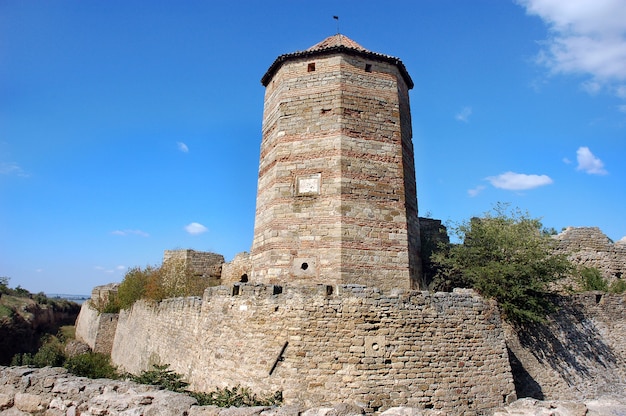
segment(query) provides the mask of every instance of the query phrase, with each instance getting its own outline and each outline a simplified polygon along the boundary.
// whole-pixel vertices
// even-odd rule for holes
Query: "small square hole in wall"
[[[365,72],[371,72],[372,70],[372,65],[370,64],[366,64],[365,67]]]
[[[315,63],[309,63],[307,67],[307,72],[311,72],[315,71]]]

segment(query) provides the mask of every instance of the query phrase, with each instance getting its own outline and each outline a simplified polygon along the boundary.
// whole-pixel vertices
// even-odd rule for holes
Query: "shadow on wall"
[[[538,399],[552,399],[563,390],[575,386],[581,395],[595,394],[600,390],[611,390],[613,386],[624,382],[624,359],[608,343],[607,334],[610,330],[601,331],[602,324],[587,310],[588,306],[571,297],[555,296],[554,301],[558,309],[545,324],[536,324],[516,329],[519,344],[525,351],[508,350],[518,397],[532,397]],[[533,355],[535,360],[528,360],[527,351]],[[602,294],[597,296],[596,303],[600,302]]]
[[[517,398],[531,397],[538,400],[544,400],[545,398],[540,384],[531,376],[517,357],[510,348],[507,347],[507,350],[511,367],[512,374],[514,381]]]

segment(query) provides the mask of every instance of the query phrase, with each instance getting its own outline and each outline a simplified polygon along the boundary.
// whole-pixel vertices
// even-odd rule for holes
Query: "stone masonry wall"
[[[621,241],[614,243],[597,227],[569,227],[561,233],[554,237],[558,243],[557,250],[567,253],[569,258],[576,264],[584,266],[597,268],[608,281],[611,282],[617,279],[626,279],[626,242]]]
[[[414,288],[421,269],[419,257],[419,230],[409,107],[408,88],[396,65],[355,54],[331,54],[312,57],[293,58],[282,64],[266,87],[254,237],[251,254],[253,266],[251,282],[280,284],[287,283],[359,284],[389,289],[396,287],[407,289]]]
[[[224,259],[223,255],[214,253],[197,251],[190,249],[184,250],[164,250],[163,264],[176,260],[183,261],[188,268],[196,275],[204,277],[219,278],[221,275],[221,268],[224,263]]]
[[[558,308],[557,312],[550,316],[546,324],[536,325],[520,329],[505,326],[507,343],[510,353],[518,396],[555,400],[576,400],[599,397],[613,393],[623,393],[626,389],[626,295],[612,295],[599,292],[588,292],[570,296],[554,297]]]
[[[252,263],[248,252],[241,252],[236,255],[231,262],[225,263],[222,266],[222,272],[220,280],[221,284],[227,285],[239,282],[245,283],[250,279],[252,267]]]
[[[283,391],[286,403],[313,406],[343,402],[352,402],[372,412],[395,406],[409,406],[444,410],[448,414],[476,414],[514,398],[514,388],[499,315],[495,303],[486,301],[469,290],[453,293],[403,292],[382,293],[378,290],[359,286],[332,286],[286,287],[244,284],[208,288],[203,298],[184,298],[167,300],[157,304],[138,303],[129,311],[121,311],[112,353],[113,362],[124,370],[137,373],[155,363],[170,364],[172,370],[184,375],[194,389],[204,391],[240,384],[259,392]]]
[[[88,300],[82,306],[76,322],[76,338],[81,341],[87,344],[93,351],[109,355],[111,354],[117,326],[118,318],[118,314],[110,313],[99,313],[93,306],[93,300]]]

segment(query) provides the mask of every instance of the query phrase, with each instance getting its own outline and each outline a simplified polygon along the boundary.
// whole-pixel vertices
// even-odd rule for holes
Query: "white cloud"
[[[104,266],[94,266],[94,269],[108,274],[118,273],[126,270],[126,266],[120,265],[117,266],[111,269],[103,267]]]
[[[590,77],[582,86],[589,92],[594,93],[606,87],[617,95],[626,87],[626,8],[623,0],[516,0],[529,14],[539,16],[549,27],[550,35],[544,44],[537,60],[556,74],[578,74]]]
[[[180,151],[186,153],[190,150],[189,149],[187,145],[185,143],[181,142],[177,142],[177,146]]]
[[[472,112],[472,108],[470,107],[464,107],[460,112],[455,115],[455,119],[466,123],[469,122],[469,117],[471,116]]]
[[[116,235],[122,236],[137,235],[143,237],[149,237],[149,233],[139,230],[125,229],[127,230],[116,230],[111,232],[111,234]]]
[[[13,175],[21,177],[29,177],[30,175],[21,168],[17,163],[9,162],[0,162],[0,175],[6,175],[8,176]]]
[[[588,147],[582,146],[577,151],[577,159],[578,163],[577,170],[581,170],[589,174],[604,175],[608,173],[604,168],[604,164],[599,158],[595,157]]]
[[[188,233],[194,235],[198,235],[204,233],[208,231],[208,228],[201,224],[196,222],[193,222],[184,227],[184,228]]]
[[[566,164],[571,164],[572,162],[569,158],[565,157],[561,160]]]
[[[535,188],[546,185],[552,184],[553,180],[547,175],[522,174],[509,171],[499,175],[486,178],[494,187],[507,190],[526,190]]]
[[[480,185],[476,187],[467,191],[469,196],[472,197],[474,197],[481,193],[486,187],[482,185]]]

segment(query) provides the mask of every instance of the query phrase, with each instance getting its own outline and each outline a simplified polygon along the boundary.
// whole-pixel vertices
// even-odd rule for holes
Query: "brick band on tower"
[[[345,36],[338,33],[306,50],[279,56],[261,79],[266,88],[254,236],[252,248],[252,281],[267,283],[291,283],[358,284],[378,287],[383,290],[394,288],[417,289],[421,276],[420,243],[409,96],[413,83],[400,59],[369,51]]]

